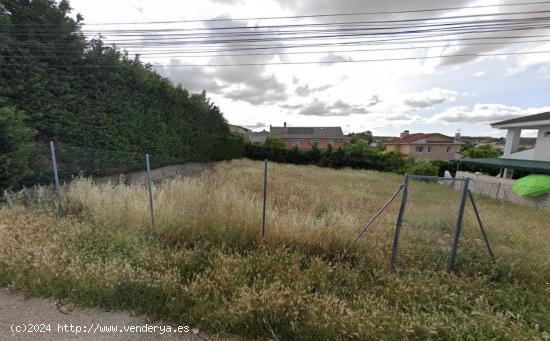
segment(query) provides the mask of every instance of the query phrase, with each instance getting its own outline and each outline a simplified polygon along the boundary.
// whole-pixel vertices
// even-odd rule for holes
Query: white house
[[[504,149],[504,153],[500,158],[507,159],[537,161],[550,161],[550,112],[536,114],[498,122],[490,124],[495,128],[508,130]],[[521,134],[523,129],[533,129],[538,131],[535,146],[534,148],[522,151],[518,151]]]

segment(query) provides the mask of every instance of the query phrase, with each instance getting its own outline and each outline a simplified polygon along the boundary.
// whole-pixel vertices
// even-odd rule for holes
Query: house
[[[249,129],[241,126],[229,124],[228,125],[231,133],[238,133],[242,134],[252,131]]]
[[[539,207],[550,209],[550,194],[536,197],[520,197],[514,194],[512,190],[514,182],[514,169],[532,173],[545,173],[550,174],[550,112],[541,113],[498,122],[491,124],[492,128],[507,129],[507,135],[502,156],[497,158],[462,159],[457,170],[456,177],[468,177],[473,179],[470,189],[475,193],[480,193],[498,199]],[[500,170],[498,178],[477,173],[460,172],[460,164],[471,166],[491,167]],[[521,150],[522,139],[521,134],[523,129],[536,130],[537,136],[533,148]]]
[[[525,160],[536,161],[550,161],[550,111],[544,113],[536,114],[498,122],[490,124],[494,128],[503,129],[507,129],[507,134],[502,157],[500,158],[507,159]],[[533,147],[529,149],[520,151],[522,139],[521,134],[523,129],[532,129],[537,130],[537,136]]]
[[[437,133],[418,133],[410,134],[408,130],[405,130],[398,138],[394,138],[384,143],[387,151],[395,151],[405,156],[413,156],[420,159],[431,160],[452,160],[458,158],[458,153],[460,149],[461,142],[452,137]]]
[[[351,138],[344,136],[341,127],[288,127],[285,121],[284,126],[280,127],[270,126],[270,137],[277,138],[284,140],[287,148],[290,149],[296,147],[300,149],[311,149],[314,145],[321,149],[327,149],[330,144],[335,150],[352,141]]]

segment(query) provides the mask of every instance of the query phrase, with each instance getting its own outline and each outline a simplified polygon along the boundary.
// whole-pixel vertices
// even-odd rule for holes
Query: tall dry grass
[[[319,167],[269,164],[266,238],[260,238],[263,184],[263,164],[259,162],[240,160],[221,164],[195,177],[170,179],[154,185],[153,192],[157,233],[161,238],[177,243],[203,241],[243,248],[256,244],[284,245],[325,257],[334,257],[344,249],[360,229],[391,195],[403,180],[399,175],[372,171],[323,169]],[[478,196],[477,201],[494,250],[501,264],[526,274],[535,273],[547,279],[550,270],[548,246],[550,239],[550,211],[521,206]],[[454,234],[454,228],[460,193],[439,184],[414,181],[411,185],[401,244],[401,262],[405,265],[417,262],[430,267],[435,264],[441,268],[445,267]],[[107,184],[97,185],[88,179],[80,179],[70,184],[65,193],[66,206],[70,212],[81,214],[99,224],[114,227],[129,227],[146,233],[150,227],[150,216],[145,185]],[[357,247],[355,256],[386,264],[389,258],[399,203],[397,199],[372,227]],[[459,256],[465,271],[469,266],[476,270],[490,263],[472,208],[467,205]]]

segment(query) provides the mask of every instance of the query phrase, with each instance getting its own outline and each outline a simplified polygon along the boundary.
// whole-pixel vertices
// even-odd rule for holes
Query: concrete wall
[[[503,158],[542,161],[550,161],[550,133],[550,125],[543,125],[536,127],[538,131],[535,147],[532,149],[524,151],[517,151],[520,146],[520,137],[523,130],[519,128],[511,128],[508,130],[506,142],[504,149],[504,153]]]
[[[459,171],[456,175],[458,178],[467,177],[471,179],[469,189],[476,194],[486,196],[491,198],[510,202],[518,204],[550,209],[550,194],[538,197],[521,197],[514,194],[512,190],[514,180],[505,178],[499,178],[491,176],[474,174],[474,173]],[[455,184],[456,191],[460,189],[461,184],[458,180]]]

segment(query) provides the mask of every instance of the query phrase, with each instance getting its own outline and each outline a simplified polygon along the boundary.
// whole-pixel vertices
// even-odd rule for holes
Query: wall
[[[408,145],[409,151],[409,155],[414,155],[420,159],[429,160],[447,160],[445,161],[454,160],[455,156],[459,151],[459,145],[439,144],[418,144],[416,145]],[[423,147],[423,152],[417,153],[415,150],[416,146]],[[451,147],[450,152],[447,152],[447,147]],[[428,152],[428,147],[431,147],[431,152]]]
[[[321,138],[315,140],[320,140],[319,141],[318,149],[328,149],[329,140],[333,141],[333,149],[336,150],[344,145],[344,139],[340,138],[336,139]],[[312,147],[311,140],[315,139],[309,138],[285,138],[284,140],[288,149],[293,149],[293,140],[302,140],[302,145],[299,149],[311,149]]]
[[[474,193],[492,198],[510,202],[518,204],[550,209],[550,194],[539,197],[521,197],[514,194],[512,190],[514,180],[505,178],[500,178],[484,175],[480,175],[468,172],[458,171],[456,175],[458,178],[467,177],[471,179],[469,188]],[[455,184],[455,189],[458,191],[461,185],[458,181]]]
[[[546,161],[550,161],[550,135],[545,136],[546,133],[550,133],[550,125],[546,126],[543,126],[539,128],[538,134],[535,147],[534,158],[535,160]]]

